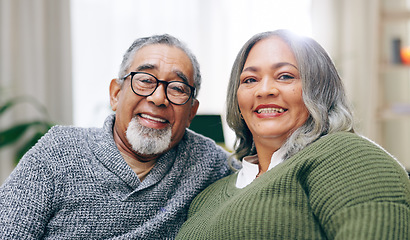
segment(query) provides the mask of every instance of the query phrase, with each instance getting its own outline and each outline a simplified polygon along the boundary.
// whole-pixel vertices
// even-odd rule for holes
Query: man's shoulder
[[[54,125],[49,131],[49,133],[54,134],[64,133],[65,134],[76,134],[84,132],[89,131],[90,128],[86,128],[73,126],[67,125]]]
[[[204,186],[209,184],[231,173],[228,162],[229,152],[220,146],[216,144],[214,140],[197,133],[187,128],[185,135],[176,149],[175,161],[173,168],[178,173],[178,177],[182,172],[190,181],[206,183]]]
[[[98,134],[98,132],[101,132],[101,129],[95,128],[85,128],[72,126],[54,125],[44,136],[45,138],[54,139],[66,139],[64,140],[71,139],[76,139],[85,137],[85,136]]]
[[[101,135],[101,129],[95,128],[85,128],[72,126],[68,126],[56,125],[51,128],[46,134],[39,139],[35,146],[35,149],[40,150],[42,149],[48,151],[64,151],[70,148],[81,148],[89,141],[90,137]]]
[[[212,139],[195,132],[187,128],[185,136],[183,140],[188,149],[194,153],[202,155],[221,155],[224,157],[228,156],[229,154],[224,148],[219,145],[213,140]]]

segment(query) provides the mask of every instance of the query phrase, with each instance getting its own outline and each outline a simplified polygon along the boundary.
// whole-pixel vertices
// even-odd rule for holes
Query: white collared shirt
[[[256,179],[258,172],[259,174],[258,156],[256,155],[251,155],[253,156],[248,156],[244,157],[242,163],[242,167],[238,173],[238,175],[236,183],[236,187],[239,188],[243,188],[250,184],[254,179]],[[283,161],[284,151],[283,149],[279,149],[272,155],[271,160],[268,169],[268,171]]]

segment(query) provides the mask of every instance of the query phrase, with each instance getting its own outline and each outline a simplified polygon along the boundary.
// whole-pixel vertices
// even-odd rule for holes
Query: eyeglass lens
[[[149,96],[155,91],[159,84],[159,82],[166,84],[166,95],[169,101],[175,104],[183,104],[187,102],[191,96],[192,89],[186,84],[182,82],[176,81],[167,82],[158,80],[155,77],[145,73],[136,73],[132,78],[132,87],[135,93],[142,96]]]

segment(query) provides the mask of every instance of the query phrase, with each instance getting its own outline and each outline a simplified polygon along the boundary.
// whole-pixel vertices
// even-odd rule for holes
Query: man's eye
[[[140,82],[145,83],[155,83],[155,80],[154,79],[146,78],[142,78],[144,79],[139,79]]]
[[[184,93],[188,92],[187,91],[187,90],[184,86],[178,85],[180,86],[172,86],[171,89],[173,92]]]

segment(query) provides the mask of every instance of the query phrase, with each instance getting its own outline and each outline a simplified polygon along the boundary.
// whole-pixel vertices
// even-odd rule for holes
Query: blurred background
[[[327,50],[333,59],[345,84],[350,99],[354,105],[358,127],[357,132],[373,140],[391,153],[410,171],[410,48],[410,0],[201,0],[7,0],[0,0],[0,185],[10,173],[21,155],[51,126],[56,124],[86,127],[101,127],[107,115],[111,113],[108,90],[111,79],[116,78],[122,55],[135,39],[154,34],[169,33],[183,40],[196,55],[201,65],[203,84],[199,96],[200,106],[198,114],[221,116],[223,129],[223,144],[231,150],[235,138],[224,122],[225,96],[230,70],[237,52],[247,39],[259,32],[285,28],[300,34],[313,37]]]

